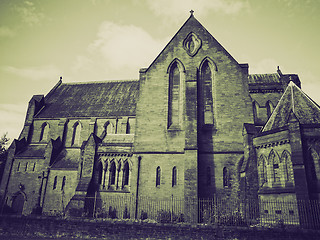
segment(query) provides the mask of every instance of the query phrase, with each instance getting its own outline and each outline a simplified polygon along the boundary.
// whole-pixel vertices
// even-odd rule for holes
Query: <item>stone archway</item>
[[[22,215],[24,205],[25,201],[25,197],[21,192],[19,193],[13,197],[12,206],[12,208],[13,212],[17,214]]]

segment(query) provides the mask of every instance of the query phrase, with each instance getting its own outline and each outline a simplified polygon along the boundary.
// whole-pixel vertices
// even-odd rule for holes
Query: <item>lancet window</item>
[[[38,140],[43,141],[47,141],[48,139],[49,126],[48,123],[43,123],[45,124],[42,124],[40,136],[40,139]]]
[[[176,186],[177,184],[177,169],[175,165],[172,170],[172,187]]]
[[[168,112],[168,128],[174,128],[179,126],[181,121],[180,117],[182,110],[182,98],[181,73],[182,75],[181,69],[179,69],[178,63],[176,60],[171,66],[169,72],[169,85]]]
[[[268,182],[267,164],[265,157],[262,155],[261,155],[258,161],[258,165],[259,179],[260,186],[262,186],[266,183]]]
[[[160,186],[161,182],[161,169],[159,165],[156,170],[156,186]]]
[[[281,172],[279,158],[277,154],[276,154],[274,150],[271,150],[270,154],[269,155],[268,161],[271,165],[272,163],[272,173],[273,181],[276,183],[280,183],[281,179]]]
[[[202,94],[202,104],[203,120],[204,124],[213,124],[213,119],[214,121],[213,114],[213,97],[212,93],[213,81],[213,73],[211,69],[208,61],[205,61],[202,66],[201,70]]]
[[[79,146],[80,144],[81,124],[78,122],[76,122],[73,127],[73,132],[71,146]]]

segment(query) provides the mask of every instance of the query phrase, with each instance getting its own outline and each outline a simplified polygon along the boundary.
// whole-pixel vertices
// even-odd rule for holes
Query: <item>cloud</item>
[[[5,26],[1,26],[0,29],[0,37],[14,37],[16,34],[16,32],[12,29]]]
[[[89,47],[89,51],[95,53],[101,53],[103,57],[107,60],[109,66],[113,68],[132,67],[145,66],[151,63],[151,62],[161,50],[164,45],[163,40],[157,40],[153,38],[143,29],[132,25],[120,25],[110,22],[103,22],[100,27],[98,34],[98,39],[93,42]]]
[[[88,47],[86,53],[81,56],[77,56],[72,67],[73,76],[81,71],[83,76],[77,76],[77,79],[82,79],[85,74],[91,78],[101,78],[101,75],[108,79],[128,79],[137,78],[139,69],[143,67],[148,67],[157,56],[168,41],[170,39],[154,39],[151,35],[141,28],[133,25],[121,25],[111,22],[106,21],[101,24],[97,33],[97,38]]]
[[[28,79],[36,81],[47,79],[51,79],[60,75],[61,73],[56,66],[52,65],[44,65],[46,66],[33,67],[23,68],[19,68],[11,66],[3,66],[2,69],[3,71]]]
[[[16,6],[16,10],[21,18],[23,22],[30,26],[41,25],[41,23],[45,17],[45,15],[38,9],[36,7],[34,3],[30,1],[23,1],[25,2],[21,5],[23,6]]]
[[[0,123],[0,135],[1,137],[4,133],[8,133],[8,136],[12,142],[13,138],[14,139],[19,137],[20,132],[22,128],[25,117],[27,105],[27,103],[21,103],[19,104],[0,104],[0,116],[1,114]]]
[[[160,1],[152,0],[147,0],[147,4],[152,11],[157,15],[161,16],[165,16],[171,19],[178,19],[180,20],[185,18],[186,13],[192,9],[197,16],[204,16],[212,12],[216,12],[223,13],[228,15],[235,14],[248,7],[248,2],[245,0],[164,0]]]

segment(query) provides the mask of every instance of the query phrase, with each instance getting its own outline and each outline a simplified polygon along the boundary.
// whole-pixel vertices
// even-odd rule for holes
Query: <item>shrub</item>
[[[167,223],[171,222],[171,213],[170,211],[166,211],[162,210],[158,212],[158,222],[163,223]]]
[[[126,205],[123,213],[123,219],[129,219],[130,217],[130,211],[129,213],[128,209]]]
[[[109,210],[108,214],[109,212],[108,217],[112,219],[118,218],[117,217],[117,213],[116,209],[111,206],[110,205]]]
[[[146,211],[145,213],[142,209],[141,214],[141,215],[140,219],[143,220],[147,219],[148,217],[148,215]]]

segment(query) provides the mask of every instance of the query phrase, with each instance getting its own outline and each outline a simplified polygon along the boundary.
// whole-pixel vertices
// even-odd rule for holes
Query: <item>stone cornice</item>
[[[101,157],[132,157],[133,154],[131,153],[117,153],[107,152],[109,153],[102,152],[98,152],[98,156]]]
[[[277,92],[282,93],[284,92],[283,89],[249,89],[249,93],[272,93]]]
[[[284,139],[286,140],[275,141],[267,143],[259,144],[260,145],[255,145],[256,150],[257,149],[264,148],[268,148],[276,146],[285,144],[290,143],[290,140],[288,139]]]

